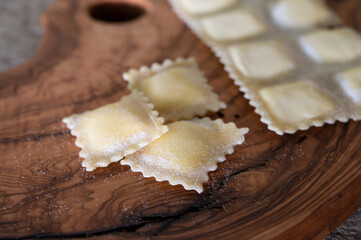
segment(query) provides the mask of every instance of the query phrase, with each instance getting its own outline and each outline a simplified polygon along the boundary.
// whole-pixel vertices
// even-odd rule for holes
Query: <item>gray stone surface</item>
[[[39,25],[39,19],[43,11],[52,0],[0,0],[0,72],[5,71],[20,64],[33,56],[37,48],[38,43],[42,33],[42,29]]]
[[[43,31],[39,25],[39,19],[43,11],[52,0],[0,0],[0,72],[15,67],[33,56],[36,50]],[[345,239],[350,240],[357,240],[361,239],[361,207],[354,214],[329,236],[325,240],[341,240]]]
[[[324,240],[360,240],[361,238],[361,208],[359,208],[353,215],[342,224],[333,232]]]

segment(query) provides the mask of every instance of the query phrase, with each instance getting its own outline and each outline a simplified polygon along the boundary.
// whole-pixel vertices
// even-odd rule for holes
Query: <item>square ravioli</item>
[[[193,15],[198,15],[207,14],[222,10],[227,8],[233,5],[239,1],[237,0],[179,0],[182,7],[188,14]]]
[[[281,45],[277,42],[271,41],[273,42],[267,42],[251,43],[231,46],[229,49],[232,59],[237,69],[246,77],[254,79],[266,80],[271,79],[284,74],[293,70],[295,66],[291,58],[287,56],[286,52],[283,50]]]
[[[331,14],[329,10],[325,5],[322,0],[278,0],[274,5],[271,10],[271,14],[275,22],[279,25],[286,28],[296,28],[294,29],[302,28],[313,27],[317,25],[326,21],[331,18]]]
[[[140,92],[133,92],[132,94],[124,97],[119,101],[91,111],[87,111],[81,114],[75,114],[69,117],[62,119],[71,130],[71,134],[77,137],[76,141],[76,145],[81,148],[79,156],[84,158],[82,165],[87,171],[91,171],[98,167],[107,167],[111,162],[115,162],[147,145],[164,134],[168,130],[167,126],[163,125],[163,119],[158,117],[158,113],[152,110],[152,105],[148,103],[146,98]]]
[[[336,109],[336,106],[332,99],[328,96],[312,82],[304,81],[298,81],[300,82],[289,83],[281,85],[264,88],[260,90],[260,96],[273,118],[278,122],[286,127],[290,127],[294,126],[296,131],[297,128],[303,129],[307,127],[316,120],[321,119],[331,113]]]
[[[310,58],[317,62],[322,63],[340,63],[355,60],[361,57],[361,37],[357,33],[352,30],[348,28],[338,28],[340,29],[328,30],[319,30],[309,33],[300,38],[300,43],[303,49]]]
[[[165,60],[163,64],[154,64],[149,68],[143,67],[139,70],[131,70],[123,75],[124,79],[129,82],[129,89],[141,91],[148,97],[151,103],[154,104],[155,108],[166,121],[174,121],[184,119],[190,119],[197,115],[202,116],[208,111],[217,111],[222,108],[226,108],[226,104],[220,101],[217,94],[213,93],[211,87],[207,82],[202,73],[198,68],[195,60],[191,58],[187,59],[178,58],[176,61]]]
[[[215,14],[211,16],[204,17],[201,21],[202,26],[205,34],[212,39],[216,41],[230,41],[243,39],[259,35],[265,32],[266,28],[262,21],[259,19],[251,12],[247,10],[239,8]]]
[[[195,190],[200,194],[203,190],[203,183],[208,181],[208,172],[213,171],[217,169],[217,163],[226,160],[225,155],[233,153],[235,145],[244,143],[244,135],[248,132],[248,128],[244,128],[238,129],[233,122],[226,124],[220,119],[213,121],[208,118],[203,119],[196,119],[189,121],[180,121],[169,124],[169,131],[151,144],[121,161],[122,165],[130,165],[132,171],[142,172],[145,177],[155,177],[157,181],[168,181],[172,185],[181,184],[187,190]]]
[[[359,106],[361,106],[361,66],[357,66],[359,67],[356,67],[340,73],[336,75],[336,78],[337,82],[344,92],[347,95],[351,98],[353,102]]]

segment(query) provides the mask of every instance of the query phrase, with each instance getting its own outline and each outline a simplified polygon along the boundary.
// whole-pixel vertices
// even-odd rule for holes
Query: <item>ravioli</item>
[[[148,103],[146,98],[140,93],[135,91],[130,95],[124,97],[119,101],[94,110],[85,112],[81,114],[75,114],[62,120],[71,128],[71,134],[77,137],[76,141],[76,145],[81,148],[79,156],[84,158],[82,165],[87,171],[91,171],[98,167],[106,167],[112,162],[118,161],[127,155],[133,153],[163,135],[169,129],[163,123],[163,119],[158,117],[158,113],[152,109],[152,105]]]
[[[318,0],[278,0],[274,5],[272,9],[271,14],[276,23],[281,26],[287,28],[293,28],[297,29],[302,28],[313,27],[330,19],[331,15],[329,10],[322,1]]]
[[[336,109],[336,106],[332,99],[326,95],[323,91],[310,82],[306,81],[300,81],[298,82],[289,83],[271,87],[267,87],[260,90],[260,96],[267,108],[275,119],[286,128],[293,126],[296,130],[297,127],[304,128],[309,125],[312,121],[326,116]]]
[[[309,33],[300,38],[300,43],[303,49],[310,58],[317,62],[322,63],[340,63],[350,61],[357,59],[361,57],[361,37],[357,33],[352,30],[348,28],[338,28],[340,29],[328,30],[319,30]]]
[[[247,10],[238,8],[239,9],[235,9],[205,17],[201,20],[201,24],[203,28],[205,34],[213,40],[218,41],[231,41],[253,37],[261,34],[265,32],[266,28],[259,18],[255,16],[252,12]]]
[[[130,90],[137,90],[143,92],[149,99],[152,104],[154,104],[155,108],[166,121],[174,121],[184,119],[190,119],[197,115],[202,116],[208,111],[217,111],[222,108],[226,107],[225,103],[221,102],[216,94],[212,92],[211,86],[207,84],[207,82],[202,73],[198,68],[194,59],[182,59],[180,58],[175,61],[166,61],[161,65],[155,64],[150,68],[143,68],[139,70],[131,70],[123,75],[124,79],[128,81]]]
[[[346,95],[356,104],[361,107],[361,66],[358,66],[343,72],[339,73],[336,75],[336,79],[339,85],[343,90]]]
[[[179,17],[213,52],[223,65],[224,69],[253,107],[263,123],[267,124],[269,129],[281,135],[307,129],[313,126],[321,126],[325,123],[333,123],[337,121],[345,122],[350,119],[361,120],[361,108],[360,71],[356,67],[361,64],[361,35],[357,32],[343,24],[323,0],[241,0],[236,4],[225,9],[200,15],[192,15],[182,7],[183,0],[168,0],[172,8]],[[205,9],[208,7],[199,5]]]
[[[239,0],[182,0],[180,2],[182,6],[185,11],[192,15],[198,15],[207,14],[222,10],[231,6],[235,4]]]
[[[233,153],[233,146],[244,143],[244,135],[248,132],[248,128],[244,128],[238,129],[234,123],[225,124],[220,119],[213,121],[207,118],[195,119],[187,121],[180,121],[169,124],[169,131],[160,138],[144,148],[126,157],[121,163],[123,165],[130,165],[132,171],[142,172],[145,177],[155,177],[157,181],[168,181],[172,185],[180,184],[187,190],[195,190],[200,194],[203,190],[203,183],[208,181],[208,172],[213,171],[217,169],[217,163],[226,160],[225,155]]]
[[[282,48],[278,42],[273,41],[269,42],[262,42],[234,45],[229,48],[229,51],[234,62],[238,70],[245,76],[249,78],[255,79],[266,80],[271,79],[284,74],[293,70],[296,67],[291,59]]]

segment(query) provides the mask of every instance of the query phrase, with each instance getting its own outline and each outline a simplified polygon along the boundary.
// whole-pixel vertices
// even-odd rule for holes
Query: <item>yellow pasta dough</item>
[[[351,98],[353,102],[359,106],[361,106],[361,66],[358,66],[343,72],[339,73],[336,75],[336,79],[338,83],[343,90],[345,94],[349,96],[349,98]]]
[[[289,126],[294,132],[298,125],[301,129],[309,125],[309,123],[316,119],[320,119],[336,109],[336,105],[330,98],[311,82],[302,81],[291,83],[260,89],[260,95],[262,100],[272,115],[279,123],[283,125],[283,130],[286,132],[290,132],[286,130]]]
[[[143,92],[149,99],[152,104],[154,104],[155,108],[166,121],[173,121],[183,119],[189,119],[197,115],[202,116],[208,111],[216,111],[227,106],[220,101],[217,95],[213,93],[211,87],[207,84],[207,80],[203,76],[193,59],[177,59],[175,62],[171,61],[166,61],[161,65],[155,64],[150,68],[141,68],[139,71],[135,70],[131,70],[123,75],[125,79],[129,82],[129,87],[131,90],[135,89]]]
[[[288,28],[303,28],[316,26],[318,24],[327,21],[331,16],[329,9],[324,5],[323,1],[317,0],[278,0],[273,7],[271,13],[273,18],[280,26]]]
[[[199,15],[211,13],[222,10],[231,6],[235,4],[238,0],[183,0],[180,2],[185,11],[192,15]]]
[[[172,8],[179,17],[215,54],[240,90],[249,101],[249,104],[255,108],[255,112],[261,116],[260,120],[267,125],[269,129],[281,135],[307,129],[312,126],[321,126],[325,123],[333,123],[337,121],[345,122],[349,119],[361,120],[361,74],[361,70],[353,67],[361,65],[361,36],[354,30],[344,25],[332,10],[328,8],[325,0],[240,0],[235,5],[219,11],[206,13],[202,15],[193,15],[182,7],[184,0],[168,0]],[[198,5],[206,10],[207,6]]]
[[[201,24],[206,35],[210,37],[212,40],[219,41],[230,41],[242,39],[252,37],[260,34],[265,32],[266,28],[262,22],[250,11],[237,8],[239,9],[234,9],[224,12],[205,17],[201,20]]]
[[[276,77],[291,71],[296,68],[293,62],[290,57],[288,57],[286,53],[278,42],[273,41],[269,42],[261,42],[244,44],[234,45],[229,48],[229,51],[234,62],[238,70],[245,76],[249,78],[263,80],[268,80]]]
[[[77,136],[76,145],[82,148],[79,154],[84,160],[82,165],[87,171],[91,171],[98,167],[106,167],[112,162],[118,161],[125,156],[138,150],[163,135],[169,129],[163,124],[163,119],[157,117],[158,113],[152,110],[152,105],[148,103],[146,98],[140,92],[133,92],[132,94],[124,97],[118,102],[104,106],[100,108],[80,114],[75,114],[62,120],[71,128],[71,134]]]
[[[300,39],[301,46],[310,58],[317,62],[324,63],[340,63],[348,61],[354,60],[361,57],[361,37],[357,33],[352,30],[348,28],[339,28],[341,29],[327,30],[318,30],[307,34]]]
[[[200,194],[203,190],[203,183],[208,181],[208,171],[214,171],[217,167],[217,163],[226,160],[225,155],[234,152],[233,147],[244,142],[244,135],[248,132],[248,128],[237,129],[234,123],[224,124],[222,120],[217,120],[213,121],[208,118],[202,119],[195,119],[188,121],[180,121],[169,124],[169,131],[160,138],[144,148],[126,157],[126,158],[120,162],[124,165],[130,165],[132,170],[142,172],[145,177],[155,177],[157,181],[168,181],[173,185],[182,184],[186,190],[195,190]]]

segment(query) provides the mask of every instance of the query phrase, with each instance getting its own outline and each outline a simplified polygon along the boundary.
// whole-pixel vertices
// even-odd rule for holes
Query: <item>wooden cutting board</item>
[[[67,0],[56,0],[40,19],[46,33],[34,58],[14,69],[0,74],[0,237],[69,236],[77,237],[142,239],[151,237],[163,239],[322,239],[334,229],[361,205],[361,122],[339,123],[297,132],[293,135],[279,136],[269,130],[228,77],[219,61],[204,44],[193,35],[171,10],[166,1],[160,0]],[[87,173],[81,166],[81,160],[78,156],[79,150],[65,125],[60,121],[63,117],[99,107],[116,101],[129,92],[121,75],[126,70],[178,57],[194,56],[213,88],[228,105],[228,109],[208,115],[213,118],[222,118],[226,122],[235,122],[238,127],[250,127],[245,142],[210,174],[210,181],[205,184],[205,192],[200,195],[193,191],[186,191],[180,186],[172,186],[165,182],[156,182],[153,178],[147,179],[118,163]],[[361,30],[361,2],[357,0],[331,0],[330,4],[348,24]],[[103,19],[114,22],[103,22],[93,18]]]

